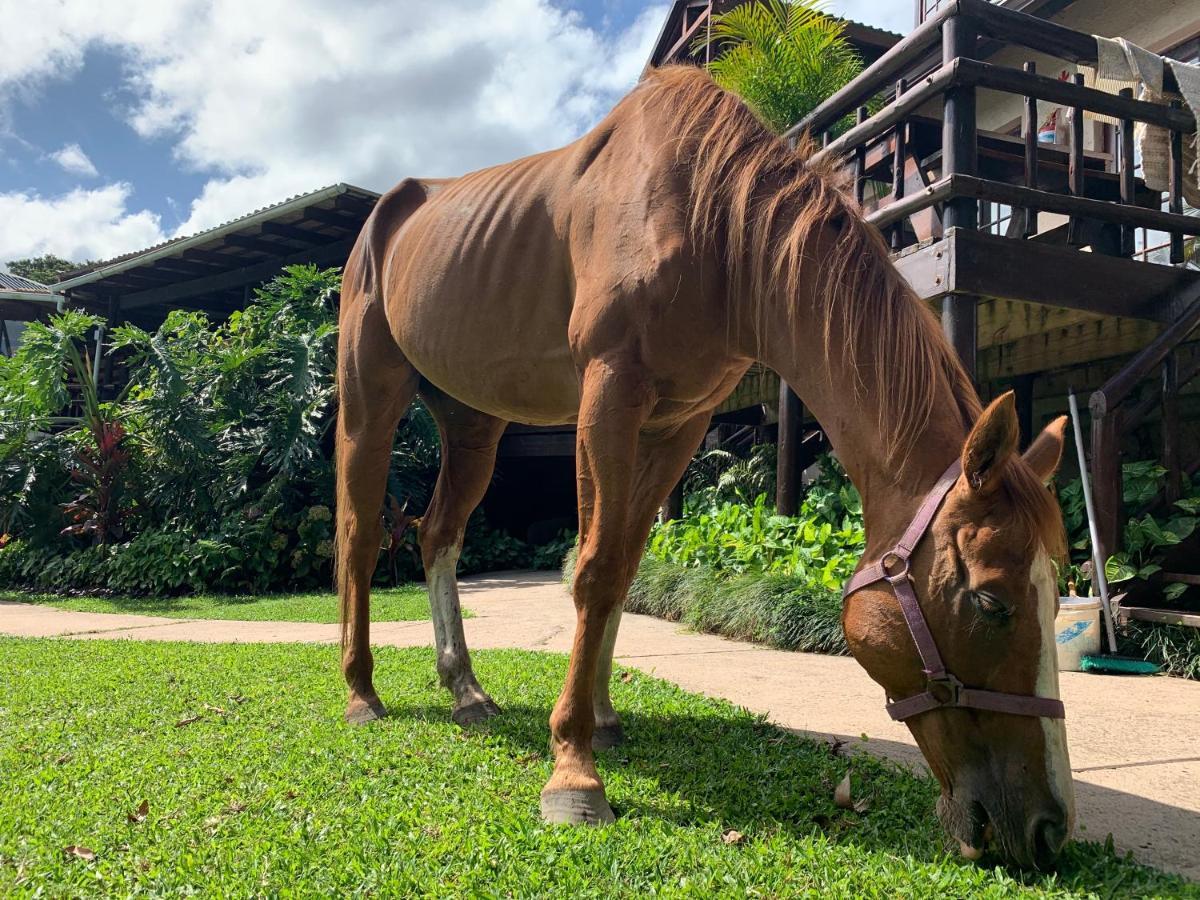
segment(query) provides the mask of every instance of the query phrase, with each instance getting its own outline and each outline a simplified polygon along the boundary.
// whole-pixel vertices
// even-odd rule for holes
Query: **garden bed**
[[[0,769],[7,777],[0,803],[0,895],[215,894],[538,896],[754,895],[903,896],[1200,896],[1197,886],[1131,862],[1094,842],[1069,845],[1057,874],[1033,874],[965,863],[952,853],[933,815],[934,783],[866,756],[849,759],[824,743],[798,738],[724,702],[699,697],[637,672],[622,673],[613,688],[631,742],[599,757],[618,822],[599,829],[544,826],[538,819],[538,794],[550,771],[546,720],[564,675],[565,657],[516,651],[475,653],[476,670],[505,712],[486,728],[464,732],[450,722],[448,697],[433,677],[433,650],[379,650],[376,680],[394,715],[365,729],[351,729],[340,721],[345,697],[333,648],[302,645],[248,646],[0,639],[0,667],[9,675],[0,705]],[[839,809],[832,790],[852,766],[853,791],[865,804],[860,811]]]

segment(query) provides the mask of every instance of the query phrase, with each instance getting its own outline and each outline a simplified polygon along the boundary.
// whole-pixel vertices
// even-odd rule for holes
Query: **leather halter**
[[[887,703],[886,709],[893,720],[903,721],[934,709],[953,707],[1019,715],[1062,719],[1066,715],[1061,700],[1028,695],[1020,695],[966,687],[952,674],[947,671],[925,617],[918,602],[910,577],[910,558],[923,537],[946,496],[961,474],[961,461],[955,460],[927,495],[898,543],[879,560],[864,566],[848,581],[843,590],[843,601],[856,591],[880,581],[886,581],[892,586],[921,659],[927,682],[926,690],[913,696]]]

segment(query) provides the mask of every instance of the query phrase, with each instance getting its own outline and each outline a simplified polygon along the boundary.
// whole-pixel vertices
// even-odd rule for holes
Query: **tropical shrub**
[[[843,35],[844,22],[822,13],[818,0],[755,0],[736,6],[714,18],[712,28],[697,41],[698,48],[709,46],[716,52],[708,67],[716,83],[740,96],[771,129],[781,134],[863,71],[861,59]]]
[[[860,498],[831,456],[822,460],[822,477],[810,486],[797,517],[778,516],[769,508],[765,494],[758,495],[750,506],[726,501],[654,527],[646,550],[651,556],[685,567],[707,567],[718,573],[747,574],[759,573],[788,575],[816,589],[836,592],[855,567],[865,544]]]
[[[1122,536],[1122,551],[1106,559],[1105,574],[1110,584],[1115,585],[1135,579],[1149,579],[1162,570],[1161,562],[1167,550],[1183,541],[1195,532],[1200,514],[1200,494],[1195,485],[1184,479],[1184,497],[1165,511],[1132,516],[1125,523]],[[1064,485],[1059,492],[1071,557],[1062,573],[1064,589],[1068,580],[1074,582],[1081,593],[1091,585],[1090,542],[1081,482],[1077,477]],[[1123,491],[1122,502],[1126,510],[1143,509],[1158,496],[1166,470],[1153,459],[1127,463],[1122,466]],[[1177,599],[1188,587],[1183,584],[1169,584],[1164,587],[1164,597],[1169,600]]]
[[[724,503],[737,503],[752,504],[759,495],[771,496],[775,495],[777,449],[774,443],[755,444],[744,456],[723,448],[715,448],[697,455],[689,465],[684,477],[685,513],[708,509]]]
[[[339,272],[294,265],[257,291],[253,303],[218,324],[200,313],[174,309],[155,332],[124,324],[111,330],[111,344],[130,373],[125,391],[111,401],[99,401],[85,342],[102,320],[74,310],[30,326],[15,357],[0,359],[0,551],[0,581],[40,590],[104,590],[143,594],[168,594],[204,590],[248,592],[328,585],[332,575],[333,535],[334,300],[341,284]],[[422,572],[410,521],[428,502],[439,465],[437,430],[426,408],[415,402],[398,430],[389,477],[387,512],[388,545],[381,549],[381,579],[410,580]],[[528,566],[535,561],[532,547],[491,529],[479,513],[470,522],[462,571]],[[83,409],[79,419],[56,419],[72,402]]]

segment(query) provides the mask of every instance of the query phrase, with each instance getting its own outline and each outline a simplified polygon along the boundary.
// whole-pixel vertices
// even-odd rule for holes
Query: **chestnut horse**
[[[417,392],[438,421],[442,446],[441,474],[418,535],[431,598],[440,681],[454,694],[453,720],[466,726],[500,712],[473,674],[464,638],[455,572],[465,524],[489,484],[499,439],[507,423],[576,424],[580,544],[573,593],[578,620],[565,685],[549,719],[556,765],[540,799],[543,818],[552,822],[597,823],[613,819],[592,751],[623,736],[607,690],[622,605],[657,511],[703,438],[713,412],[755,360],[779,372],[818,419],[863,499],[870,561],[895,545],[927,493],[956,457],[964,467],[911,561],[911,583],[949,670],[971,688],[1056,698],[1058,685],[1052,626],[1056,592],[1050,558],[1061,550],[1061,516],[1044,484],[1059,464],[1064,422],[1056,421],[1020,456],[1015,411],[1008,394],[984,410],[933,316],[899,277],[879,236],[862,219],[833,176],[769,132],[739,100],[690,67],[651,72],[592,132],[564,148],[446,181],[406,180],[379,200],[346,266],[340,314],[337,553],[349,722],[362,723],[386,714],[372,682],[368,591],[380,548],[380,517],[394,429]],[[938,815],[969,856],[977,856],[989,835],[1016,862],[1045,864],[1055,857],[1072,828],[1072,789],[1063,722],[1058,719],[947,707],[918,714],[907,722],[943,790]],[[843,624],[853,655],[892,698],[923,691],[922,662],[887,581],[856,590],[846,601]]]

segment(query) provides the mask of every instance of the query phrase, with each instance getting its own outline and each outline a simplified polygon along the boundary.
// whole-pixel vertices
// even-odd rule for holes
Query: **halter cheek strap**
[[[1061,700],[1027,695],[1021,695],[966,687],[946,669],[929,626],[917,600],[910,576],[910,559],[948,493],[961,475],[961,463],[956,459],[926,496],[916,514],[897,544],[878,561],[863,566],[844,586],[843,600],[861,588],[883,581],[891,585],[921,659],[927,682],[926,690],[913,696],[887,703],[886,709],[893,720],[902,721],[938,708],[953,707],[1019,715],[1062,719],[1066,715]]]

